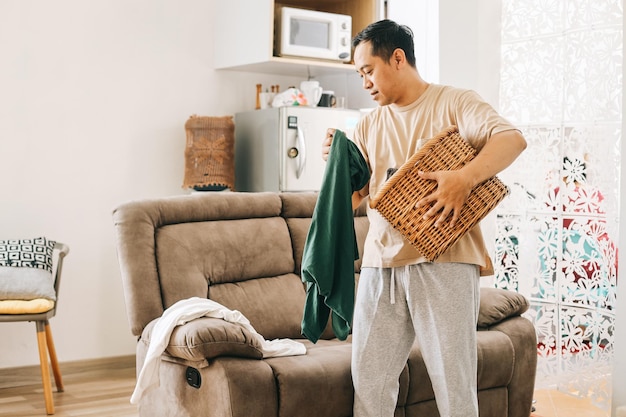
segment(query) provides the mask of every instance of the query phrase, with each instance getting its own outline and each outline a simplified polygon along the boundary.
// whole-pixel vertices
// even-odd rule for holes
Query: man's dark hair
[[[380,57],[387,62],[391,57],[395,49],[399,48],[404,51],[407,61],[412,67],[416,67],[416,63],[414,49],[413,32],[408,26],[399,24],[389,19],[385,19],[373,23],[369,25],[355,36],[352,41],[352,47],[355,48],[360,44],[364,42],[370,42],[372,49],[372,55]]]

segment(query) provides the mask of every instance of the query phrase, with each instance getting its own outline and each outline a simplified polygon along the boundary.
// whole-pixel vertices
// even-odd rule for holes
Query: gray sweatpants
[[[355,391],[354,408],[354,417],[390,417],[394,415],[399,391],[399,377],[407,361],[411,347],[416,341],[420,348],[428,373],[432,382],[440,417],[478,417],[477,390],[477,361],[476,328],[479,304],[479,271],[476,265],[456,263],[424,263],[394,268],[363,268],[359,281],[353,323],[352,354],[352,374]]]

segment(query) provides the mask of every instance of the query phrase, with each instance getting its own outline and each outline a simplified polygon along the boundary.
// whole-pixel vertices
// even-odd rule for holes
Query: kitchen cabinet
[[[216,14],[214,29],[214,61],[216,69],[226,69],[264,73],[310,77],[327,74],[337,74],[354,72],[354,66],[349,63],[339,63],[321,60],[280,57],[273,55],[274,31],[274,11],[276,3],[274,0],[229,0],[217,2],[215,10]],[[346,14],[352,16],[352,37],[370,23],[384,16],[384,0],[283,0],[280,5],[302,8],[334,13]]]

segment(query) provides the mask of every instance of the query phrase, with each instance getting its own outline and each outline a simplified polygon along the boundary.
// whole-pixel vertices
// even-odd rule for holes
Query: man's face
[[[396,99],[394,91],[397,87],[395,82],[396,72],[395,68],[387,62],[377,56],[372,55],[370,42],[364,42],[356,46],[354,56],[355,67],[363,80],[363,88],[370,92],[372,99],[382,106],[389,104],[394,103]]]

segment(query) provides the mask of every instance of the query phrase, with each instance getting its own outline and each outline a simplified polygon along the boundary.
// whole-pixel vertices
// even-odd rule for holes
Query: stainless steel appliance
[[[361,113],[357,110],[298,106],[290,106],[235,113],[235,191],[316,191],[320,189],[326,163],[321,157],[321,144],[324,139],[327,128],[336,128],[342,130],[351,138]]]

